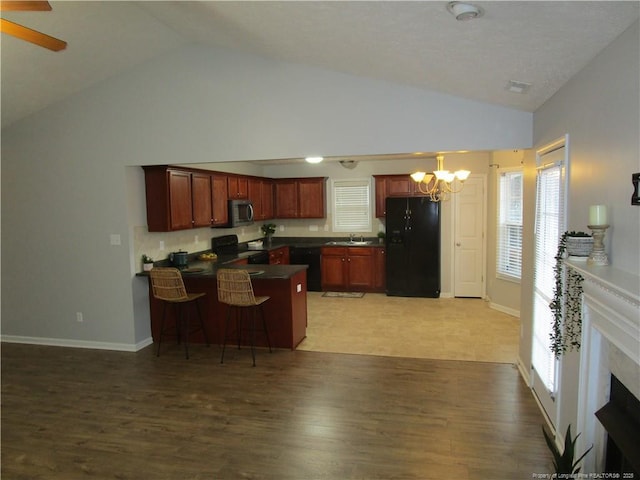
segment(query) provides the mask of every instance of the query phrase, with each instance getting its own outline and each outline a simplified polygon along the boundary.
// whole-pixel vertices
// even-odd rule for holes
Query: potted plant
[[[553,315],[552,328],[550,336],[551,344],[550,348],[557,359],[568,350],[574,349],[579,350],[581,343],[582,308],[581,303],[583,277],[573,269],[568,269],[565,277],[564,261],[568,239],[572,236],[576,238],[584,238],[584,232],[565,232],[560,239],[557,252],[555,257],[553,298],[549,305]]]
[[[143,271],[150,271],[153,267],[154,260],[150,257],[145,254],[142,255]]]
[[[569,232],[565,232],[566,244],[566,250],[568,255],[572,257],[588,257],[591,252],[593,244],[593,239],[590,234],[580,231],[573,231]]]
[[[379,231],[377,234],[378,240],[381,244],[385,242],[386,235],[384,231]]]
[[[563,452],[560,452],[552,436],[547,433],[543,425],[542,429],[546,443],[554,458],[553,463],[558,478],[565,478],[558,475],[561,474],[568,474],[567,478],[571,478],[580,472],[580,467],[577,466],[582,459],[589,453],[593,446],[589,447],[576,461],[575,456],[575,446],[579,433],[575,438],[571,439],[571,425],[569,425],[566,432]]]
[[[267,243],[268,244],[272,243],[271,242],[272,236],[275,232],[276,230],[276,225],[272,223],[266,223],[261,226],[261,230],[264,236]]]

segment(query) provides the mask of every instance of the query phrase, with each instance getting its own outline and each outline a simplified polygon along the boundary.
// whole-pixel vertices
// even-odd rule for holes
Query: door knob
[[[462,243],[458,242],[457,241],[456,246],[460,247],[462,245],[460,244]]]

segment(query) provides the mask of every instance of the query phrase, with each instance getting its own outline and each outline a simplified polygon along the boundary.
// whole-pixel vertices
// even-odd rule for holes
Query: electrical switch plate
[[[165,249],[165,245],[164,241],[161,240],[159,243],[159,248],[160,250],[164,250]]]
[[[297,284],[296,287],[296,292],[299,292],[297,293],[301,292],[302,288],[301,289],[301,284]]]
[[[317,232],[318,230],[318,226],[316,225],[310,225],[309,227],[309,231],[313,232]]]
[[[76,319],[79,323],[83,322],[83,316],[82,312],[76,312]]]
[[[280,225],[279,228],[282,233],[285,229],[284,225]]]
[[[110,237],[110,244],[113,246],[117,246],[121,245],[121,236],[118,234],[111,234]]]

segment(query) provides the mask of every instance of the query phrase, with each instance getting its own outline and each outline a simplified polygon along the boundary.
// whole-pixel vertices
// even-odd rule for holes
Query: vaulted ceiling
[[[1,12],[3,17],[64,40],[69,44],[64,51],[53,52],[4,34],[1,39],[1,61],[2,127],[6,126],[88,86],[152,58],[194,43],[239,50],[273,58],[440,92],[527,111],[534,111],[639,17],[639,1],[586,2],[574,1],[524,1],[472,2],[485,11],[480,18],[464,22],[458,21],[448,12],[446,1],[313,1],[309,2],[235,1],[171,2],[51,1],[51,12]],[[505,88],[510,80],[532,84],[527,93],[515,93]]]

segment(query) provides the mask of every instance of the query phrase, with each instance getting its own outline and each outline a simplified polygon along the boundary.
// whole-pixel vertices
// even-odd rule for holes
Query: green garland
[[[554,293],[553,299],[549,305],[553,315],[552,330],[550,334],[551,350],[557,358],[566,352],[574,349],[579,351],[581,344],[582,309],[581,302],[583,277],[573,269],[569,269],[566,276],[566,289],[564,283],[564,255],[566,251],[566,239],[569,232],[565,232],[562,236],[558,245],[558,249],[555,259],[554,274],[555,278]]]

